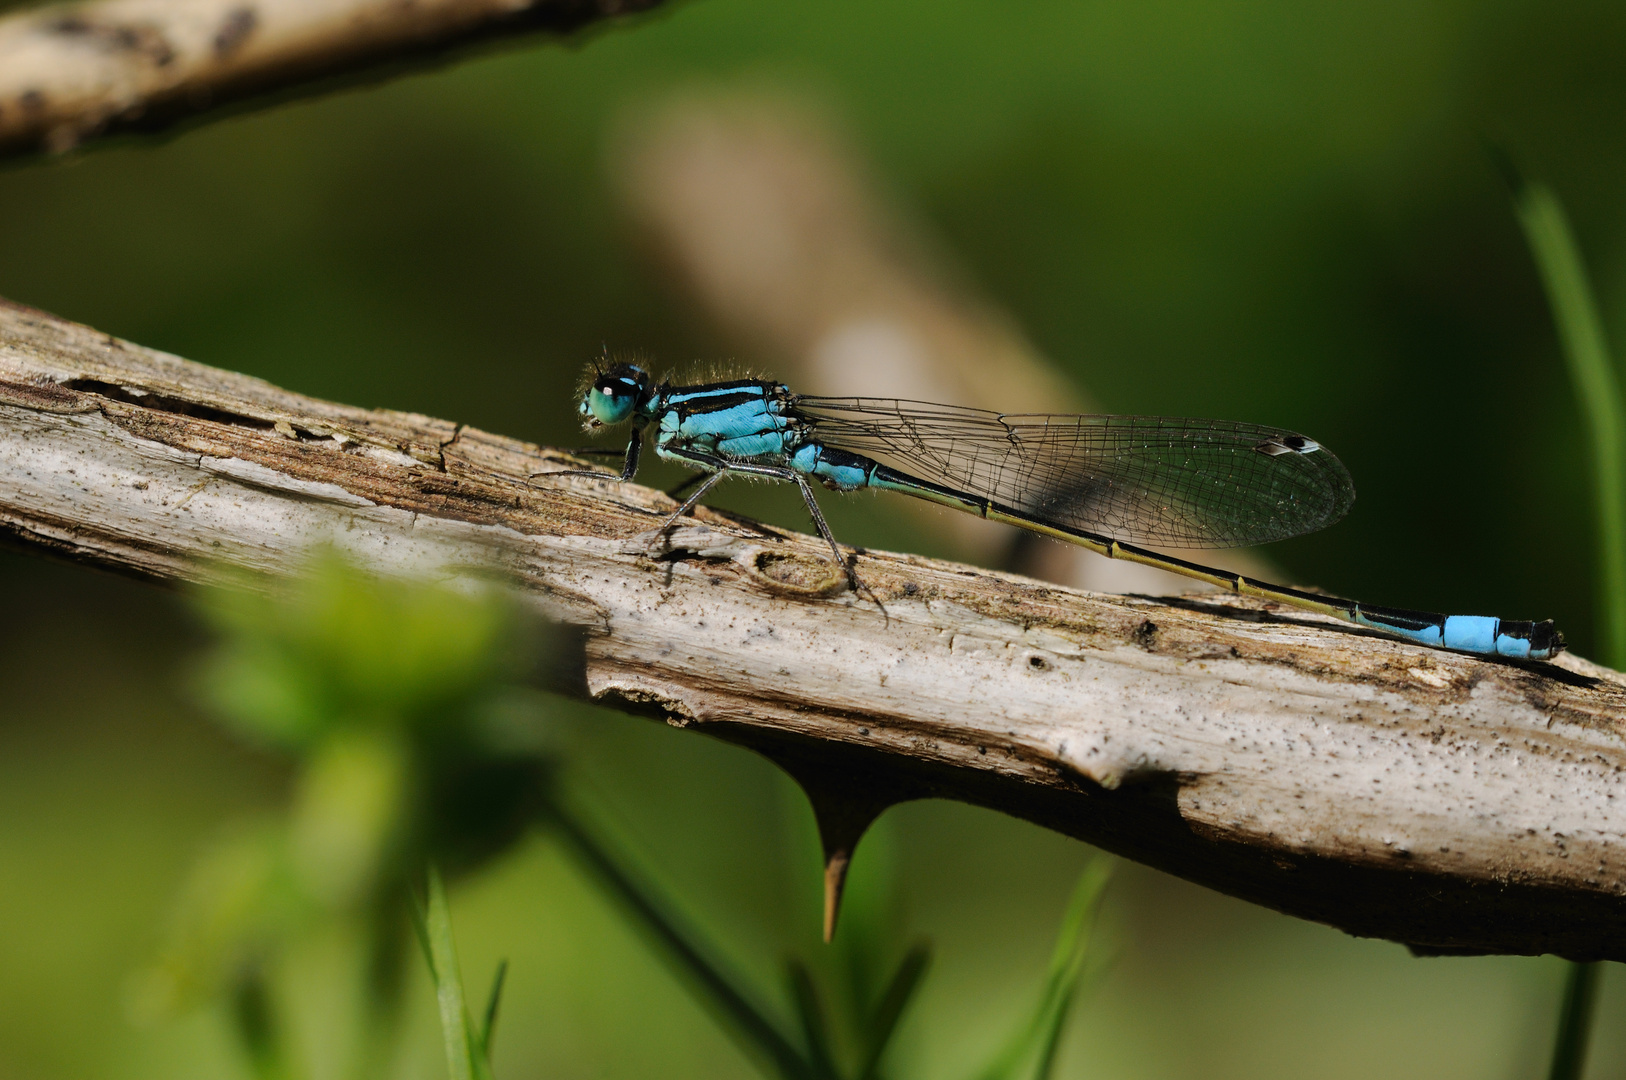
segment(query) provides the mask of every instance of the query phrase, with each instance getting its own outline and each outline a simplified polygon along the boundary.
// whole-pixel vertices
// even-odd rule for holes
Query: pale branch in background
[[[890,194],[836,119],[812,100],[749,79],[677,92],[628,114],[612,137],[607,162],[613,186],[656,257],[691,309],[702,313],[742,357],[771,359],[772,376],[810,394],[896,397],[1023,413],[1082,413],[1094,408],[1078,387],[1101,357],[1083,357],[1066,376],[1023,333],[1014,317],[958,269],[947,242]],[[971,561],[1007,566],[1046,580],[1094,591],[1163,593],[1197,588],[1188,580],[1128,561],[1112,560],[965,514],[948,518],[913,500],[900,500],[898,515],[935,518],[931,527]],[[1254,551],[1172,553],[1268,580],[1276,572]]]
[[[1549,665],[1489,662],[1376,637],[1329,621],[1216,595],[1169,600],[1090,594],[913,556],[864,551],[858,569],[887,608],[852,594],[819,541],[703,510],[663,544],[655,531],[674,503],[639,485],[528,476],[579,461],[428,416],[338,406],[149,350],[27,308],[0,305],[0,528],[22,545],[168,581],[212,581],[236,571],[295,574],[316,545],[331,544],[380,572],[499,573],[540,612],[578,628],[569,690],[759,749],[795,775],[812,794],[828,849],[832,894],[858,834],[888,804],[925,796],[959,799],[1016,814],[1167,871],[1283,911],[1434,952],[1553,952],[1574,958],[1626,959],[1626,745],[1621,736],[1626,679],[1571,655]]]
[[[598,21],[652,8],[662,0],[299,0],[96,0],[22,8],[0,18],[0,158],[43,151],[62,152],[95,137],[134,131],[154,131],[246,99],[321,91],[341,82],[440,63],[472,44],[539,31],[566,33]]]

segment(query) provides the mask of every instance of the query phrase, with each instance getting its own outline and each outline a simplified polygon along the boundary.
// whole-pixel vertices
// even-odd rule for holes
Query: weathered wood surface
[[[250,97],[305,92],[345,80],[444,61],[449,52],[482,41],[538,31],[567,32],[599,20],[652,8],[662,0],[181,0],[94,0],[23,8],[0,19],[0,156],[70,149],[92,137],[131,131],[152,131]]]
[[[1486,661],[1407,645],[1306,615],[1211,595],[1169,601],[1091,594],[912,556],[866,551],[857,566],[887,608],[848,592],[816,540],[703,511],[662,546],[653,532],[672,502],[638,485],[525,477],[570,463],[559,454],[430,417],[333,405],[133,345],[37,311],[0,305],[0,528],[26,546],[167,581],[210,580],[228,568],[293,573],[313,544],[331,543],[380,570],[498,571],[545,613],[580,628],[579,691],[760,748],[804,780],[836,832],[892,801],[932,794],[997,807],[1193,880],[1295,914],[1431,951],[1555,952],[1574,958],[1626,959],[1626,740],[1626,681],[1574,656],[1548,666]]]

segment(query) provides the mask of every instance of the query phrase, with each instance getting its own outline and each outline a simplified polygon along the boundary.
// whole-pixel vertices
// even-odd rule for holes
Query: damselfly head
[[[618,424],[629,420],[647,395],[651,380],[647,371],[628,363],[614,363],[607,366],[595,364],[589,369],[584,380],[579,406],[579,411],[586,429],[590,431],[601,426]]]

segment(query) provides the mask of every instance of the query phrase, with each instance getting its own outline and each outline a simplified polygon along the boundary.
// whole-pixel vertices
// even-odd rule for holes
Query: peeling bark
[[[1576,959],[1626,959],[1626,741],[1626,678],[1570,655],[1548,665],[1488,660],[1424,649],[1317,617],[1214,594],[1168,599],[1092,594],[940,561],[869,550],[857,565],[886,608],[851,593],[817,540],[703,510],[663,544],[655,530],[674,504],[651,489],[583,478],[526,478],[579,464],[565,455],[427,416],[337,406],[130,344],[34,310],[0,305],[0,530],[36,549],[165,581],[213,581],[229,569],[295,573],[314,544],[332,544],[381,572],[500,573],[539,611],[578,628],[577,692],[756,748],[780,762],[816,796],[821,817],[860,830],[870,811],[908,798],[946,797],[999,808],[1184,877],[1280,910],[1432,952],[1558,953]]]

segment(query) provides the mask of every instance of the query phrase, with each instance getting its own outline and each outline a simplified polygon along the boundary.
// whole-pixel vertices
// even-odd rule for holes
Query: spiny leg
[[[663,536],[675,527],[679,519],[689,512],[712,487],[724,477],[726,470],[720,469],[707,475],[702,473],[703,478],[697,490],[673,513],[669,517],[661,527],[660,532]]]
[[[542,476],[583,476],[601,479],[616,479],[623,482],[631,481],[636,474],[639,464],[643,438],[643,428],[637,427],[633,431],[625,452],[623,469],[619,475],[595,470],[571,470],[551,471],[531,474],[527,479]]]
[[[852,571],[841,551],[817,503],[809,483],[802,474],[794,472],[790,476],[797,483],[817,530],[830,546],[836,563],[852,576]]]
[[[681,482],[666,490],[665,495],[674,500],[682,499],[685,493],[696,484],[701,482],[706,478],[707,473],[694,473]]]
[[[843,555],[823,515],[808,481],[802,473],[791,470],[786,470],[798,485],[814,523],[820,534],[830,546],[837,566],[845,571],[850,586],[855,593],[866,594],[886,615],[886,609],[876,593],[862,582],[854,567]]]

